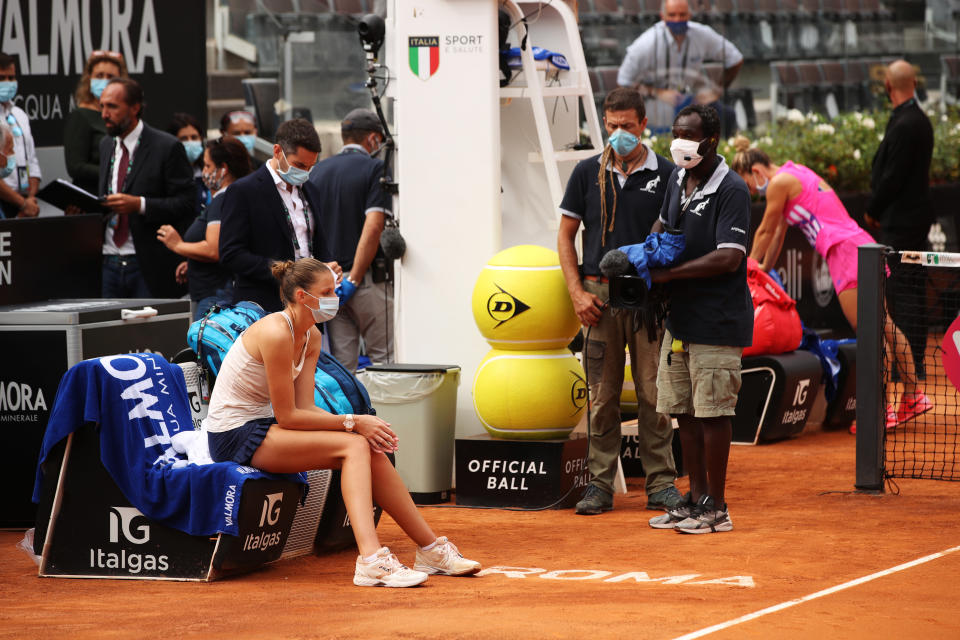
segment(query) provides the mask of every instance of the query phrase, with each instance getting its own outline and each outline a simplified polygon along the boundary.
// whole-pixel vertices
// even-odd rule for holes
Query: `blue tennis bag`
[[[260,305],[246,300],[232,305],[216,305],[202,318],[192,323],[187,334],[188,345],[198,356],[200,366],[215,378],[218,374],[223,360],[232,345],[245,329],[267,314]],[[314,384],[316,406],[334,414],[375,414],[366,389],[352,373],[330,354],[321,351],[318,358]]]

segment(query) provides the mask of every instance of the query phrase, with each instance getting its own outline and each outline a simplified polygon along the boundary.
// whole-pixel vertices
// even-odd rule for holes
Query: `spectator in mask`
[[[254,115],[248,111],[241,110],[229,112],[221,118],[220,125],[221,134],[233,136],[243,144],[252,160],[254,169],[258,169],[263,163],[254,157],[255,142],[258,134]]]
[[[166,131],[177,138],[183,146],[188,160],[193,168],[193,174],[198,196],[197,209],[198,214],[209,204],[211,195],[202,178],[202,172],[204,164],[203,156],[204,152],[202,129],[197,119],[188,113],[175,113]]]
[[[210,141],[203,153],[202,180],[212,196],[210,204],[206,206],[182,237],[172,225],[167,224],[159,227],[157,237],[169,250],[188,259],[179,264],[176,270],[177,282],[187,282],[190,297],[195,306],[194,319],[199,319],[215,304],[230,303],[232,296],[232,279],[219,263],[219,244],[221,215],[223,200],[221,196],[234,181],[251,173],[250,158],[242,144],[233,137],[226,136]]]
[[[93,194],[97,194],[98,186],[100,157],[99,152],[100,142],[107,133],[100,111],[100,97],[109,80],[116,77],[128,77],[127,69],[122,55],[118,52],[97,50],[93,52],[88,59],[74,95],[76,106],[66,118],[64,134],[64,154],[67,171],[74,184]]]
[[[16,59],[8,54],[0,53],[0,117],[10,128],[13,134],[16,163],[15,169],[0,182],[0,206],[5,217],[36,217],[40,211],[35,195],[39,189],[41,174],[28,118],[25,112],[14,104],[18,89]]]

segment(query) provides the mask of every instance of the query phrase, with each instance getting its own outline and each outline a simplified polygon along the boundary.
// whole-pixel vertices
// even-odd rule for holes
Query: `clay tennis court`
[[[960,598],[960,540],[955,519],[960,507],[960,487],[957,483],[899,480],[900,495],[853,495],[855,438],[844,432],[825,432],[810,425],[799,438],[762,446],[732,447],[728,495],[735,531],[694,537],[650,529],[640,480],[629,479],[630,494],[616,497],[614,511],[595,517],[575,516],[570,510],[532,512],[424,507],[426,519],[486,567],[514,567],[514,575],[494,572],[474,578],[433,578],[416,589],[365,589],[352,586],[353,552],[280,561],[256,572],[209,583],[38,578],[32,560],[16,546],[23,532],[0,531],[0,638],[132,638],[164,636],[190,638],[676,638],[899,567],[897,571],[729,626],[706,636],[713,638],[935,638],[960,637],[956,603]],[[378,528],[383,541],[411,564],[414,549],[386,514]],[[926,561],[904,568],[900,565],[920,559]]]

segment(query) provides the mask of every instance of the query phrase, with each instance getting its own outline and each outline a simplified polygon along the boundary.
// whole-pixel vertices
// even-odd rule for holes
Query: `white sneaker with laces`
[[[462,556],[456,546],[445,537],[441,536],[437,538],[435,545],[429,551],[425,551],[418,547],[414,569],[431,575],[435,574],[453,576],[463,576],[475,574],[481,570],[481,563],[467,559]]]
[[[374,587],[378,586],[391,587],[411,587],[421,584],[427,580],[428,576],[425,572],[410,569],[401,563],[393,553],[386,547],[382,547],[377,551],[376,558],[370,563],[364,562],[362,556],[357,558],[353,582],[357,586]]]

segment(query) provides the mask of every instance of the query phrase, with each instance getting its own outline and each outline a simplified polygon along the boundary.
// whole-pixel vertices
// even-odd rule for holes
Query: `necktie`
[[[117,173],[117,183],[116,193],[122,193],[123,187],[127,174],[129,159],[129,152],[127,147],[121,140],[121,155]],[[117,225],[114,231],[114,244],[119,248],[125,243],[129,235],[129,228],[128,215],[121,212],[118,216]]]

